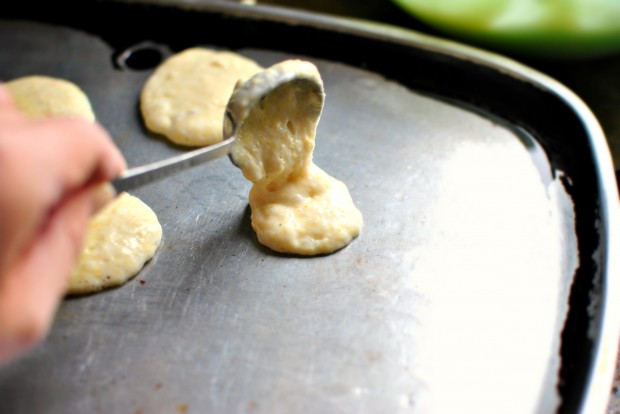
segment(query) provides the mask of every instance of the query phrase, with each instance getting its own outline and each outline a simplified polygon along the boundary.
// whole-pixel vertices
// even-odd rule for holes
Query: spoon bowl
[[[315,65],[306,61],[293,59],[281,62],[270,67],[259,73],[237,87],[230,98],[225,115],[223,134],[225,138],[236,136],[229,155],[234,165],[240,168],[247,179],[254,182],[270,177],[281,176],[312,158],[316,128],[324,105],[325,95],[322,79]]]

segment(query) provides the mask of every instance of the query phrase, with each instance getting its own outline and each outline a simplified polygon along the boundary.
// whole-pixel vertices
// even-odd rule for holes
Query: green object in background
[[[591,57],[620,52],[620,0],[392,0],[401,8],[416,18],[437,29],[453,36],[485,46],[537,57],[570,58]]]

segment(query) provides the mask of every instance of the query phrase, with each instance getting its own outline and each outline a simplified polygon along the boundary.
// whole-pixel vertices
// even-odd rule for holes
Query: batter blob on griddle
[[[20,111],[29,118],[36,119],[55,117],[76,117],[94,121],[95,117],[89,100],[85,93],[75,84],[65,79],[38,75],[32,75],[14,79],[4,84],[11,95],[15,104]]]
[[[80,256],[70,275],[67,293],[72,294],[82,294],[91,293],[108,288],[122,285],[138,273],[153,256],[161,242],[162,236],[162,228],[153,210],[138,198],[127,193],[122,193],[94,216],[89,223]]]
[[[234,52],[213,50],[201,47],[192,47],[173,55],[163,62],[148,79],[141,92],[140,103],[141,112],[148,129],[164,136],[174,143],[187,146],[204,146],[213,144],[222,140],[222,122],[226,105],[237,81],[246,79],[263,69],[257,63]]]
[[[330,175],[313,163],[313,155],[316,131],[323,104],[324,94],[299,88],[294,81],[282,85],[268,95],[249,113],[248,117],[239,127],[232,151],[232,159],[247,179],[254,183],[249,195],[252,225],[260,243],[278,252],[305,255],[328,254],[344,247],[360,234],[363,220],[361,212],[356,208],[345,184]],[[266,71],[292,71],[323,85],[317,68],[310,62],[298,60],[287,60],[271,67]],[[239,87],[249,87],[258,75]],[[235,94],[230,100],[234,106]]]

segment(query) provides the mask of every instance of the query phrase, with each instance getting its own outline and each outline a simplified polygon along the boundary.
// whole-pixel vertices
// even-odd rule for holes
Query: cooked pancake
[[[137,274],[143,267],[145,263],[153,257],[161,241],[162,235],[162,229],[154,211],[138,198],[127,193],[122,193],[94,216],[89,224],[80,256],[76,265],[71,273],[68,286],[68,294],[82,294],[95,292],[107,288],[122,285]]]
[[[95,120],[89,99],[81,89],[73,83],[64,79],[34,75],[18,78],[10,81],[5,84],[17,107],[28,117],[34,119],[57,117],[78,117],[93,121]]]
[[[212,50],[205,48],[195,47],[180,52],[168,58],[158,67],[145,84],[141,93],[140,106],[143,118],[148,129],[166,137],[174,143],[187,146],[205,146],[221,141],[225,108],[237,81],[247,79],[262,69],[257,63],[234,52]]]

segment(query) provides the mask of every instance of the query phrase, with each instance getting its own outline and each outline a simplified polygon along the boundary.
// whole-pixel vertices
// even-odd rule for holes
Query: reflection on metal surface
[[[413,266],[410,281],[416,292],[423,292],[429,303],[415,314],[423,322],[419,329],[419,374],[429,386],[425,398],[421,398],[429,412],[551,412],[557,408],[558,398],[555,392],[559,367],[559,337],[565,320],[570,284],[578,263],[572,202],[558,178],[545,185],[532,185],[541,178],[524,147],[518,151],[519,142],[515,140],[499,143],[496,136],[493,143],[478,145],[467,142],[458,145],[440,173],[430,219],[426,225],[434,230],[424,244],[406,253]],[[517,389],[521,397],[508,408],[503,405]],[[481,398],[480,392],[487,393],[488,399]]]

